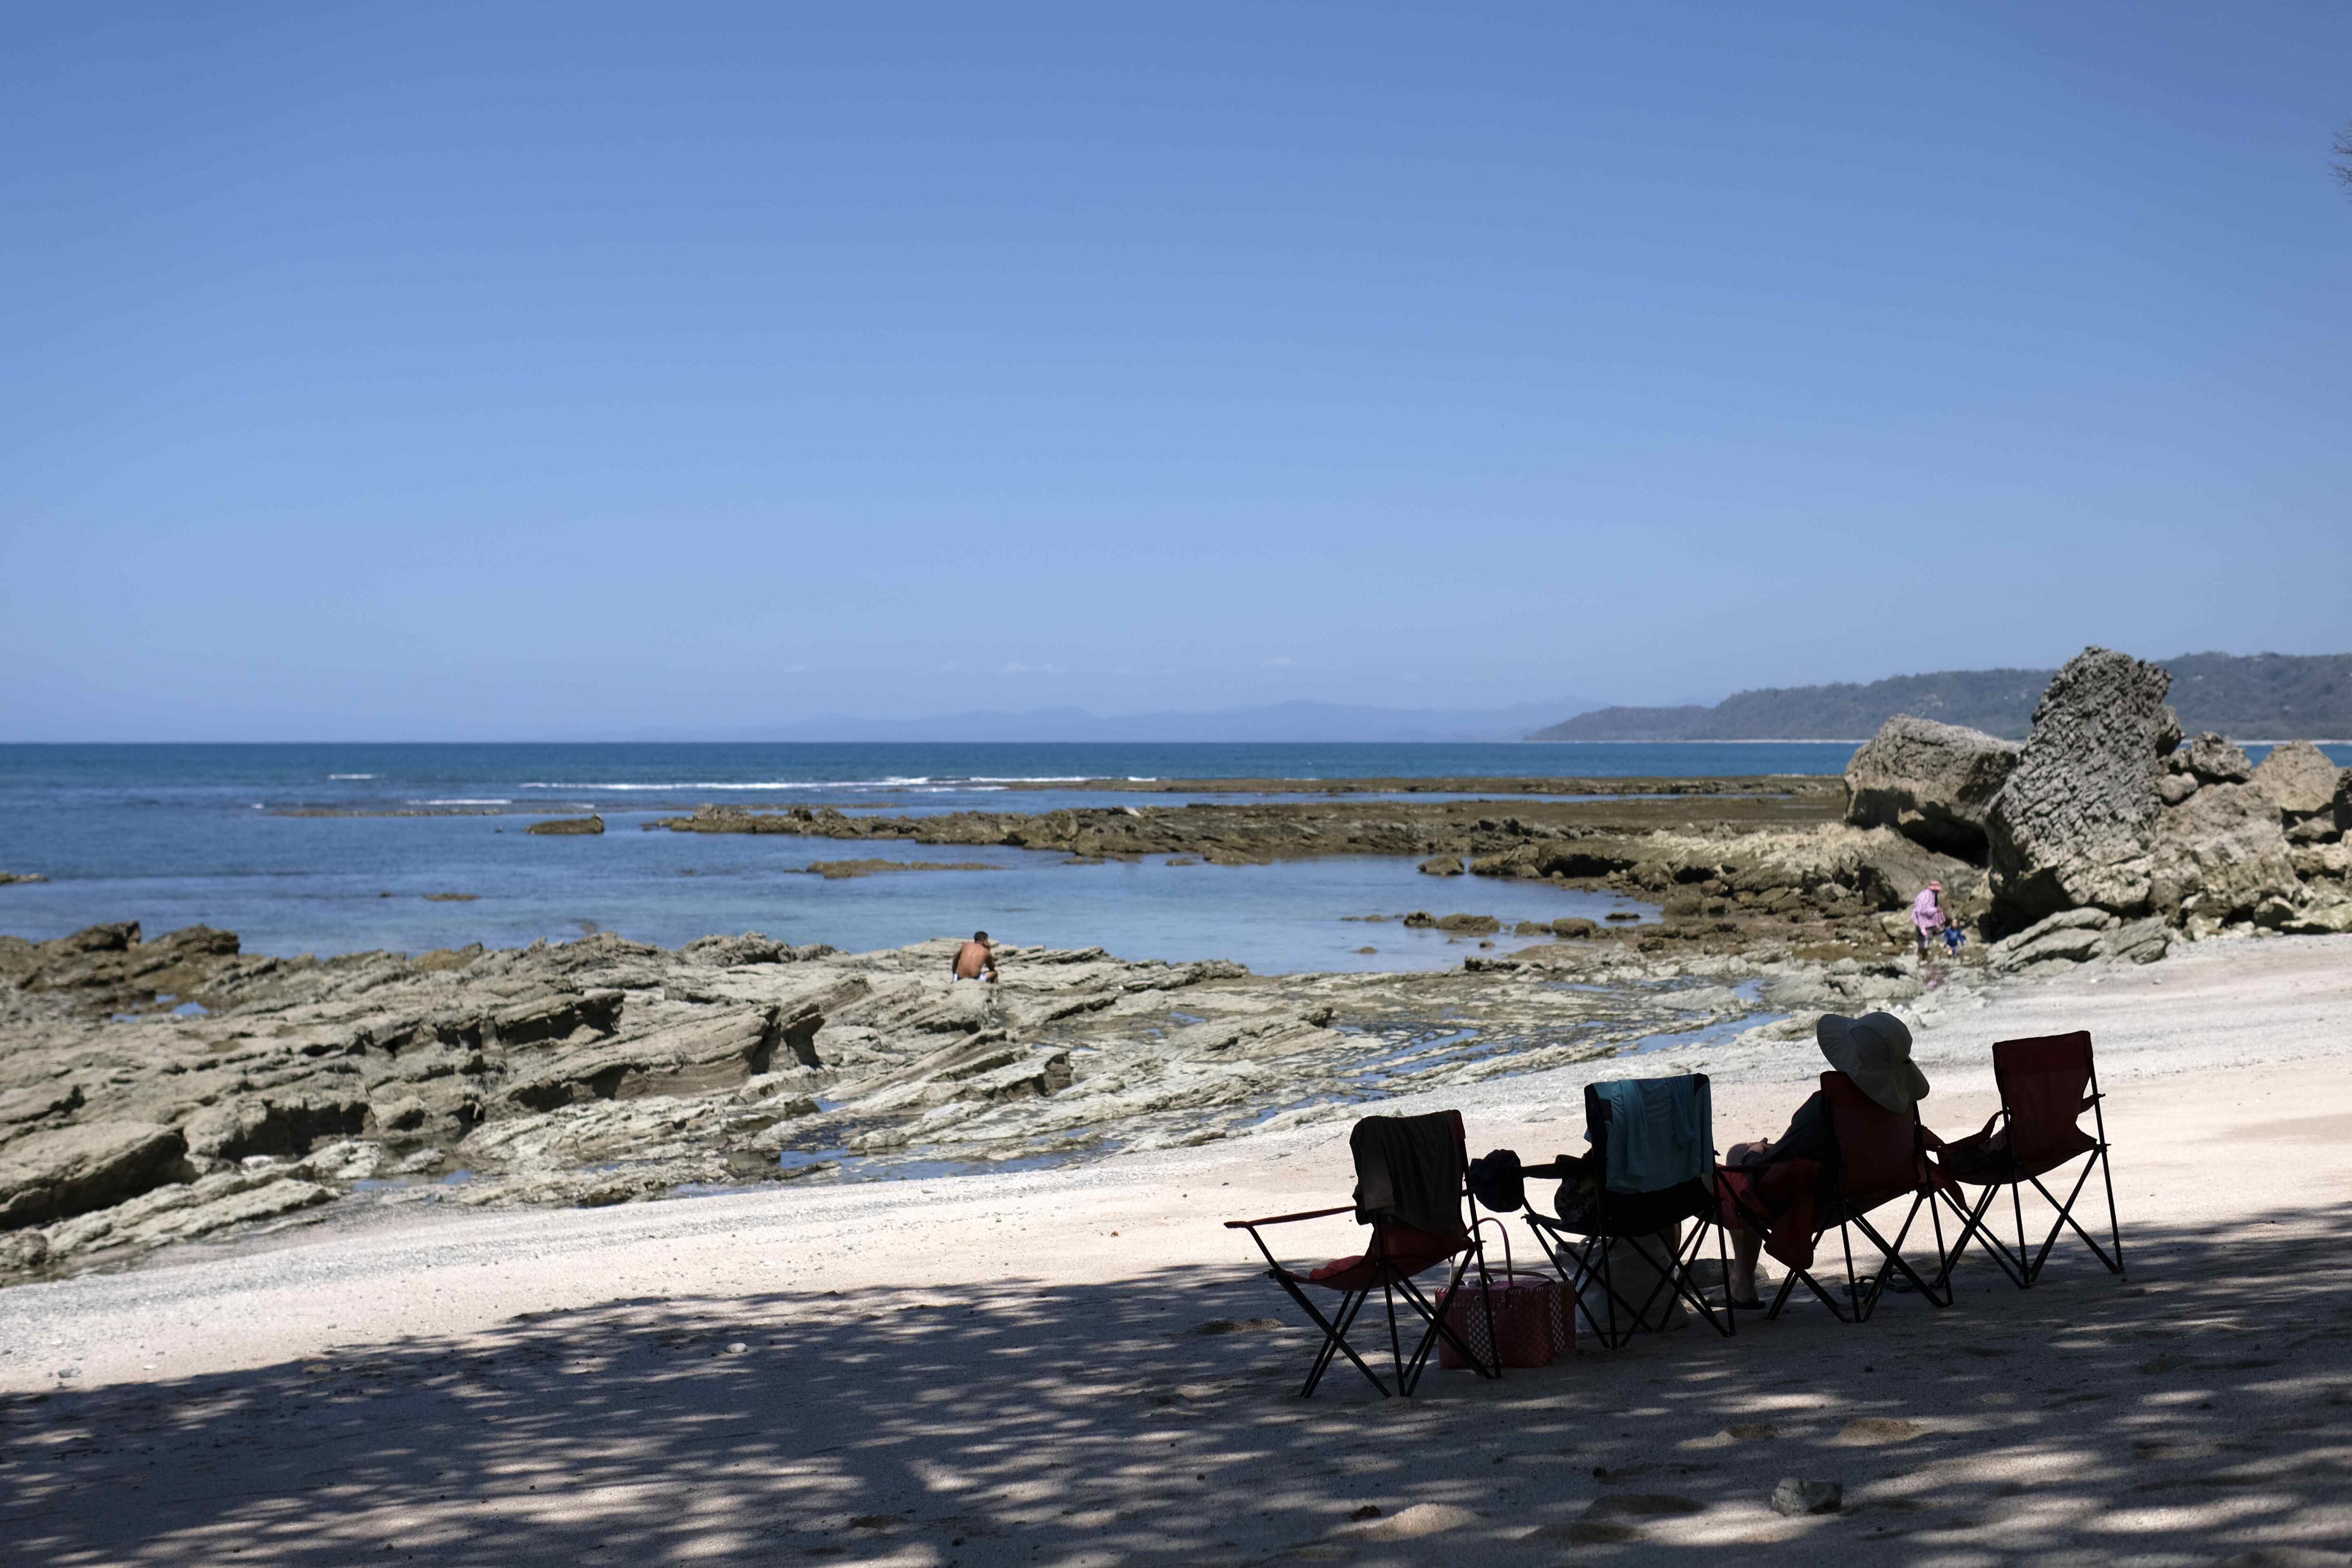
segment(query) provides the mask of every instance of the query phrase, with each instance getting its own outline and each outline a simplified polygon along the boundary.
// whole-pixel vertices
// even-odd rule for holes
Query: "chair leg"
[[[1300,1393],[1301,1398],[1311,1397],[1337,1352],[1345,1355],[1384,1397],[1390,1396],[1389,1388],[1347,1342],[1346,1334],[1369,1297],[1370,1291],[1344,1292],[1332,1318],[1328,1318],[1295,1283],[1278,1274],[1273,1276],[1326,1335]]]
[[[1928,1207],[1932,1216],[1936,1214],[1931,1192],[1924,1191],[1915,1195],[1914,1203],[1891,1243],[1864,1217],[1855,1216],[1853,1222],[1881,1251],[1885,1260],[1874,1276],[1864,1317],[1874,1311],[1893,1275],[1898,1271],[1935,1307],[1949,1305],[1948,1294],[1940,1294],[1906,1260],[1901,1250],[1923,1203]],[[1939,1263],[1942,1260],[1939,1217],[1937,1220]]]
[[[1951,1271],[1964,1255],[1971,1239],[1990,1256],[2013,1285],[2021,1287],[2025,1284],[2020,1269],[1988,1221],[1989,1211],[1999,1193],[2001,1183],[1986,1184],[1973,1208],[1965,1206],[1959,1198],[1948,1192],[1941,1196],[1962,1225],[1949,1247],[1937,1282],[1949,1298]]]
[[[2111,1258],[2073,1216],[2072,1209],[2086,1186],[2094,1166],[2098,1163],[2101,1151],[2095,1150],[2079,1175],[2067,1200],[2062,1206],[2037,1177],[2032,1179],[2037,1190],[2057,1211],[2057,1218],[2032,1265],[2032,1274],[2037,1279],[2056,1242],[2066,1228],[2071,1228],[2111,1273],[2121,1275],[2118,1235],[2118,1257]],[[2111,1181],[2109,1185],[2111,1224],[2114,1218]]]
[[[1425,1318],[1426,1326],[1412,1357],[1400,1368],[1401,1392],[1410,1395],[1440,1340],[1452,1344],[1475,1372],[1486,1378],[1500,1378],[1499,1351],[1491,1319],[1491,1297],[1486,1286],[1481,1287],[1482,1295],[1487,1295],[1489,1358],[1482,1362],[1475,1350],[1445,1322],[1443,1311],[1409,1278],[1396,1281],[1412,1306]],[[1461,1289],[1467,1264],[1458,1264],[1441,1298],[1450,1303]]]
[[[2110,1217],[2110,1225],[2115,1260],[2114,1270],[2120,1279],[2127,1279],[2123,1258],[2118,1215],[2114,1196],[2109,1147],[2103,1139],[2096,1152],[2100,1163]]]
[[[2021,1183],[2011,1182],[2008,1184],[2012,1198],[2012,1207],[2017,1233],[2017,1257],[2020,1262],[2020,1288],[2030,1289],[2035,1281],[2036,1272],[2026,1263],[2030,1244],[2027,1239],[2022,1218]]]

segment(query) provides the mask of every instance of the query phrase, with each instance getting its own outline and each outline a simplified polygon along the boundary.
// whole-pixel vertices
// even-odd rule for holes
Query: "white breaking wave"
[[[928,777],[891,778],[877,779],[819,780],[779,780],[743,782],[694,781],[656,782],[595,782],[526,781],[518,787],[531,789],[628,791],[844,789],[910,787],[932,785],[935,781]]]
[[[368,780],[376,779],[380,776],[373,773],[331,773],[327,777],[331,780]]]
[[[412,800],[408,803],[413,805],[432,806],[496,806],[514,803],[511,800],[500,798],[450,798],[446,799]]]

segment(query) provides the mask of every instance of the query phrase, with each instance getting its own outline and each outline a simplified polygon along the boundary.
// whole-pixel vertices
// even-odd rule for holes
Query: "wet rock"
[[[100,1122],[36,1132],[0,1146],[0,1228],[16,1228],[82,1213],[137,1195],[166,1181],[186,1151],[185,1138],[174,1128],[138,1122]]]
[[[2339,768],[2319,747],[2308,741],[2294,741],[2274,747],[2253,771],[2250,781],[2273,802],[2286,821],[2294,821],[2323,814],[2331,816]]]
[[[1464,866],[1460,855],[1444,854],[1431,857],[1422,862],[1417,869],[1423,874],[1437,876],[1454,876],[1464,874]]]
[[[1593,920],[1578,917],[1562,917],[1550,922],[1550,931],[1555,937],[1566,940],[1591,938],[1601,936],[1601,927]]]
[[[2169,712],[2163,700],[2170,680],[2164,670],[2118,653],[2093,647],[2071,661],[2053,682],[2036,709],[2033,729],[1987,816],[1995,925],[2019,928],[2059,910],[2087,905],[2132,914],[2147,908],[2153,869],[2151,847],[2160,807],[2155,781]]]
[[[1785,1478],[1778,1482],[1768,1502],[1774,1512],[1788,1518],[1836,1512],[1843,1503],[1843,1487],[1837,1482]]]
[[[2016,765],[2020,745],[1972,729],[1898,714],[1853,756],[1844,774],[1850,795],[1846,821],[1856,827],[1891,827],[1932,849],[1980,863],[1987,854],[1986,819],[1990,804]]]
[[[1417,911],[1406,916],[1403,923],[1407,927],[1437,930],[1458,935],[1489,935],[1500,930],[1501,922],[1494,916],[1463,913],[1434,916],[1424,911]]]
[[[2201,916],[2221,923],[2248,917],[2267,898],[2295,899],[2300,885],[2273,800],[2254,784],[2208,784],[2182,806],[2164,811],[2153,841],[2148,904],[2161,914]]]
[[[2189,775],[2201,784],[2246,782],[2253,776],[2254,767],[2245,751],[2217,733],[2204,731],[2167,758],[2166,765],[2170,770]]]
[[[600,814],[583,817],[570,817],[540,821],[530,824],[524,831],[529,834],[547,836],[597,835],[604,832],[606,827]]]
[[[47,882],[47,877],[39,873],[0,872],[0,886],[15,884],[37,883]]]
[[[811,862],[804,869],[805,873],[821,876],[827,880],[843,880],[888,873],[950,871],[982,872],[998,869],[989,863],[966,862],[954,862],[906,861],[868,858],[865,859]],[[1086,857],[1086,863],[1098,863],[1098,857]]]

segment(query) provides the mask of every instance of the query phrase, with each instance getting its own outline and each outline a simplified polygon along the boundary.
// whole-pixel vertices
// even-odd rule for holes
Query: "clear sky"
[[[1465,708],[1570,694],[1637,703],[1945,667],[2053,664],[2091,641],[2148,653],[2352,649],[2352,202],[2330,174],[2330,141],[2352,117],[2352,8],[2342,4],[1242,5],[304,4],[17,6],[0,26],[0,739],[585,737],[799,716],[1076,704],[1108,712],[1313,698]]]

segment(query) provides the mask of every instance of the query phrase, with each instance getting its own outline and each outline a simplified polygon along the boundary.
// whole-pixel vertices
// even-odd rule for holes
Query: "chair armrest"
[[[1247,1228],[1330,1217],[1345,1213],[1354,1213],[1354,1205],[1349,1204],[1318,1210],[1254,1219],[1241,1219],[1223,1222],[1224,1228]]]

